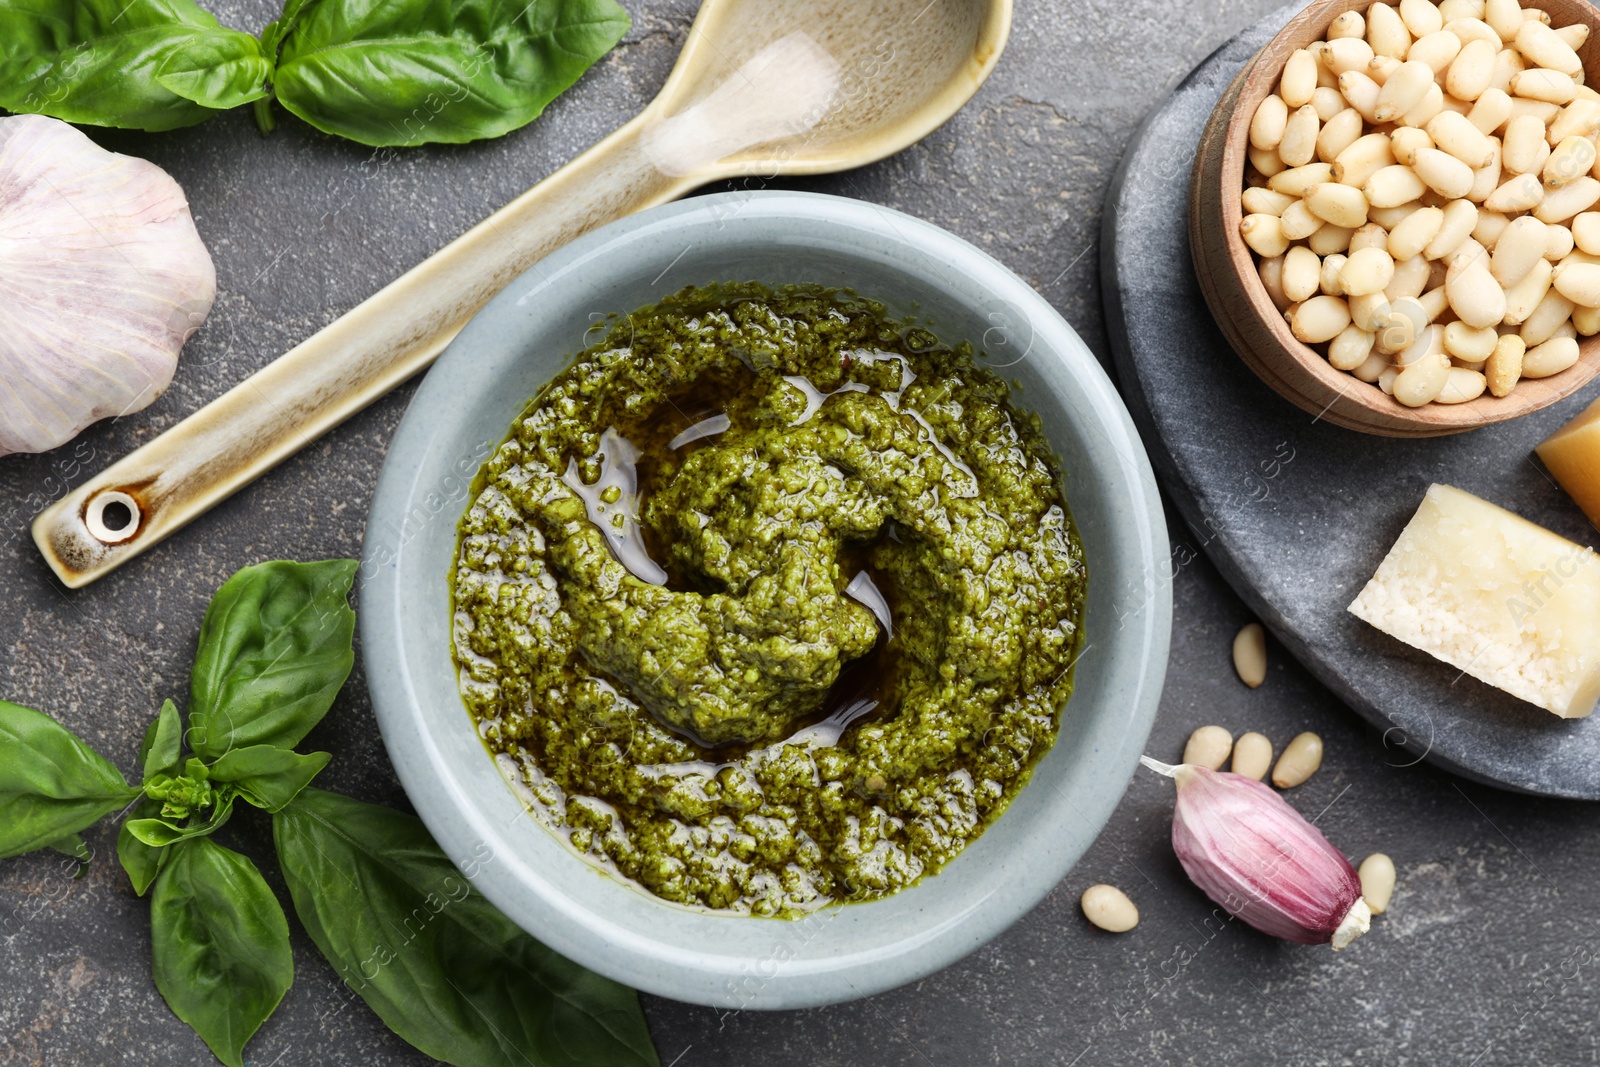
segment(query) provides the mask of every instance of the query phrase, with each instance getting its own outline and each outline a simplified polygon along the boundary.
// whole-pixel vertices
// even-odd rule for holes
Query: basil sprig
[[[281,16],[257,37],[224,27],[191,0],[7,0],[0,8],[0,109],[45,114],[79,123],[160,131],[198,123],[216,112],[255,102],[258,121],[270,130],[270,99],[324,131],[375,146],[459,143],[502,135],[531,121],[619,41],[631,22],[614,0],[287,0]]]
[[[0,701],[0,858],[50,846],[89,859],[78,834],[112,811],[127,811],[118,838],[118,856],[137,893],[151,896],[152,978],[168,1004],[229,1067],[243,1067],[245,1046],[282,1000],[294,978],[285,910],[252,861],[211,839],[242,802],[273,814],[274,843],[296,912],[319,949],[345,980],[397,1034],[433,1057],[466,1067],[532,1064],[536,1067],[658,1067],[636,994],[560,957],[519,930],[469,885],[476,870],[458,872],[415,817],[307,787],[331,756],[293,750],[328,711],[353,664],[353,614],[347,601],[357,564],[345,560],[306,564],[273,561],[239,571],[219,590],[205,617],[192,678],[188,730],[174,702],[165,702],[139,746],[140,789],[55,719]]]

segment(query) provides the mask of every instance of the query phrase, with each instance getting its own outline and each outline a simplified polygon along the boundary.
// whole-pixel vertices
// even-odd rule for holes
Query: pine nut
[[[1444,211],[1438,208],[1424,207],[1412,213],[1390,230],[1387,239],[1387,249],[1396,260],[1404,260],[1421,253],[1438,233],[1444,218]]]
[[[1295,108],[1310,103],[1317,84],[1317,64],[1310,52],[1304,49],[1298,49],[1291,54],[1286,62],[1280,81],[1279,94],[1289,108]]]
[[[1433,260],[1443,259],[1453,254],[1476,227],[1478,212],[1476,205],[1469,201],[1459,200],[1446,205],[1442,212],[1441,224],[1437,233],[1424,249],[1424,255]]]
[[[1384,247],[1366,247],[1352,252],[1340,272],[1341,284],[1347,294],[1353,296],[1362,296],[1380,292],[1385,289],[1393,277],[1395,266],[1394,260]]]
[[[1495,88],[1509,95],[1511,79],[1519,72],[1527,67],[1527,63],[1519,53],[1512,49],[1504,48],[1496,55],[1493,75],[1491,81],[1491,88]]]
[[[1240,225],[1241,236],[1249,247],[1258,254],[1267,258],[1284,255],[1289,245],[1289,239],[1284,235],[1281,220],[1278,216],[1263,214],[1252,214],[1244,217]]]
[[[1275,149],[1258,149],[1252,145],[1246,153],[1252,167],[1264,178],[1269,179],[1273,176],[1287,169],[1279,158]]]
[[[1532,173],[1538,171],[1548,157],[1550,149],[1545,139],[1546,131],[1545,125],[1535,116],[1521,115],[1512,118],[1508,121],[1502,147],[1502,164],[1507,171],[1516,174]]]
[[[1323,741],[1316,733],[1304,732],[1292,739],[1282,752],[1272,773],[1272,783],[1280,788],[1292,788],[1305,782],[1321,765],[1323,753]]]
[[[1477,41],[1489,43],[1497,50],[1502,47],[1502,40],[1487,23],[1476,17],[1464,17],[1450,20],[1442,28],[1455,35],[1465,45]]]
[[[1553,261],[1558,261],[1571,253],[1574,248],[1574,238],[1571,229],[1567,226],[1559,224],[1546,225],[1546,246],[1544,257]]]
[[[1539,21],[1528,20],[1519,28],[1511,45],[1534,65],[1562,72],[1570,76],[1578,74],[1583,68],[1577,53],[1558,35],[1548,26]]]
[[[1387,233],[1379,224],[1369,222],[1356,230],[1352,235],[1348,252],[1353,253],[1363,248],[1372,247],[1386,248],[1387,242]]]
[[[1571,320],[1578,334],[1585,337],[1595,336],[1600,333],[1600,308],[1593,308],[1579,307],[1574,310]]]
[[[1240,201],[1246,214],[1268,214],[1281,216],[1288,207],[1299,201],[1295,198],[1264,188],[1258,187],[1244,190]]]
[[[1512,96],[1560,105],[1568,103],[1574,98],[1576,86],[1571,76],[1558,71],[1541,68],[1534,68],[1517,73],[1511,80]]]
[[[1352,323],[1337,335],[1329,344],[1329,362],[1336,370],[1350,371],[1361,366],[1371,355],[1375,337],[1373,333],[1362,329]]]
[[[1576,52],[1586,43],[1590,33],[1589,25],[1582,23],[1575,23],[1568,26],[1558,28],[1554,31],[1566,44]]]
[[[1462,45],[1461,39],[1454,34],[1442,29],[1415,40],[1405,54],[1407,60],[1426,63],[1436,74],[1443,72],[1454,60],[1460,52]]]
[[[1122,933],[1133,929],[1139,921],[1139,915],[1136,907],[1123,891],[1111,885],[1099,884],[1086,889],[1080,899],[1080,906],[1087,920],[1096,927],[1111,933]]]
[[[1467,115],[1468,121],[1476,128],[1486,135],[1491,134],[1502,126],[1509,119],[1512,109],[1512,98],[1502,89],[1490,85],[1476,98],[1476,102]]]
[[[1448,371],[1443,387],[1435,398],[1435,402],[1447,404],[1456,404],[1469,402],[1481,396],[1486,389],[1486,379],[1483,374],[1475,370],[1456,367],[1451,367]]]
[[[1373,208],[1369,206],[1368,221],[1374,223],[1386,231],[1391,231],[1412,214],[1422,208],[1421,199],[1392,207]]]
[[[1502,174],[1500,143],[1498,139],[1490,138],[1492,152],[1490,162],[1474,172],[1473,185],[1464,198],[1476,203],[1483,203],[1501,182]]]
[[[1407,407],[1420,407],[1432,402],[1439,397],[1447,380],[1451,366],[1447,358],[1441,353],[1434,353],[1402,369],[1394,382],[1394,398]]]
[[[1418,302],[1429,322],[1436,322],[1449,307],[1445,285],[1441,284],[1425,293],[1419,298]]]
[[[1320,256],[1327,256],[1345,251],[1348,247],[1355,228],[1338,226],[1328,222],[1308,239],[1308,246]]]
[[[1259,265],[1259,275],[1270,298],[1279,311],[1283,311],[1289,307],[1291,303],[1283,289],[1282,276],[1285,256],[1263,258]]]
[[[1523,323],[1541,303],[1551,286],[1554,267],[1550,261],[1541,257],[1521,280],[1505,290],[1506,308],[1502,322],[1508,326],[1517,326]]]
[[[1421,128],[1444,110],[1446,99],[1440,86],[1436,83],[1428,87],[1420,103],[1402,116],[1401,121],[1404,125]]]
[[[1361,188],[1369,204],[1375,207],[1386,207],[1397,206],[1419,198],[1427,190],[1424,181],[1410,168],[1395,163],[1382,167],[1373,172]],[[1385,153],[1387,149],[1387,139],[1385,139]]]
[[[1442,29],[1443,20],[1436,5],[1429,0],[1399,0],[1398,13],[1406,28],[1414,38],[1419,38]]]
[[[1419,297],[1426,290],[1431,274],[1432,264],[1420,254],[1395,262],[1390,283],[1384,287],[1384,294],[1392,303],[1403,299]]]
[[[1339,90],[1350,106],[1360,113],[1367,122],[1376,122],[1375,113],[1381,88],[1374,80],[1360,70],[1349,70],[1339,74]]]
[[[1412,36],[1394,8],[1385,3],[1375,3],[1368,8],[1366,16],[1367,34],[1372,50],[1379,54],[1400,58],[1404,57],[1412,43]]]
[[[1486,0],[1484,19],[1502,40],[1513,40],[1523,20],[1519,0]]]
[[[1491,257],[1491,273],[1502,286],[1510,287],[1521,281],[1533,267],[1535,262],[1543,260],[1547,240],[1545,224],[1530,216],[1522,216],[1510,222],[1499,237]]]
[[[1321,263],[1319,257],[1306,246],[1290,247],[1285,256],[1282,279],[1283,290],[1290,301],[1301,302],[1316,294],[1320,288]]]
[[[1549,188],[1559,188],[1580,177],[1586,176],[1596,162],[1596,147],[1587,137],[1573,136],[1562,140],[1550,154],[1541,171],[1545,185]]]
[[[1484,208],[1510,213],[1527,211],[1536,208],[1544,198],[1544,187],[1534,175],[1525,173],[1514,176],[1507,180],[1485,199]]]
[[[1402,64],[1400,60],[1395,58],[1377,54],[1369,64],[1365,72],[1368,76],[1381,87],[1385,85],[1388,79],[1399,69]]]
[[[1381,915],[1388,909],[1396,881],[1396,871],[1391,858],[1382,853],[1375,853],[1363,860],[1358,870],[1358,874],[1363,898],[1372,914]]]
[[[1576,215],[1571,224],[1571,230],[1574,242],[1577,248],[1588,254],[1600,256],[1600,212],[1588,211]]]
[[[1280,158],[1292,168],[1311,162],[1315,154],[1317,136],[1320,131],[1320,123],[1315,108],[1307,104],[1296,109],[1288,118],[1278,149]]]
[[[1524,355],[1522,363],[1522,377],[1536,379],[1552,376],[1560,373],[1575,365],[1580,355],[1579,345],[1573,337],[1556,336],[1528,350]]]
[[[1384,371],[1391,368],[1389,360],[1380,353],[1374,352],[1364,363],[1350,372],[1358,380],[1368,383],[1377,383]]]
[[[1387,395],[1393,396],[1394,390],[1394,385],[1401,371],[1398,367],[1390,366],[1383,371],[1379,378],[1377,383],[1380,389]]]
[[[1489,392],[1496,397],[1503,397],[1510,394],[1521,376],[1521,368],[1525,345],[1521,338],[1514,334],[1509,334],[1500,337],[1486,364],[1485,371]]]
[[[1413,164],[1417,150],[1434,147],[1431,139],[1424,130],[1411,127],[1399,126],[1390,134],[1391,152],[1397,162],[1407,165]]]
[[[1317,217],[1335,225],[1353,229],[1366,224],[1368,215],[1368,202],[1363,192],[1355,187],[1336,182],[1323,182],[1312,186],[1306,194],[1304,202],[1308,210]]]
[[[1328,42],[1321,53],[1321,61],[1333,74],[1338,75],[1354,71],[1364,71],[1369,65],[1375,54],[1373,49],[1365,40],[1347,38]]]
[[[1348,38],[1363,38],[1366,33],[1366,21],[1360,11],[1351,10],[1343,13],[1336,17],[1330,25],[1326,35],[1329,40]]]
[[[1384,294],[1378,293],[1349,297],[1348,302],[1353,324],[1369,332],[1379,333],[1384,330],[1392,311],[1390,304]]]
[[[1518,332],[1520,337],[1530,348],[1550,339],[1564,322],[1568,321],[1576,305],[1552,287],[1530,315],[1523,321]]]
[[[1374,115],[1377,122],[1388,122],[1398,118],[1421,102],[1428,88],[1434,84],[1434,68],[1420,61],[1409,61],[1400,64],[1382,85]]]
[[[1363,136],[1354,141],[1337,156],[1332,166],[1331,173],[1334,181],[1359,188],[1365,185],[1372,176],[1383,168],[1395,164],[1387,135],[1373,133]],[[1395,204],[1407,202],[1402,199]]]
[[[1576,178],[1557,188],[1548,191],[1533,210],[1535,216],[1541,221],[1548,223],[1563,222],[1577,214],[1587,210],[1600,200],[1600,181],[1588,176]]]
[[[1444,87],[1452,96],[1467,101],[1476,101],[1489,87],[1493,75],[1494,57],[1499,48],[1483,40],[1475,40],[1464,45],[1457,57],[1449,66]]]
[[[1343,97],[1335,87],[1319,85],[1314,91],[1310,103],[1317,111],[1320,120],[1325,123],[1341,112],[1348,109]],[[1318,65],[1319,74],[1326,71]]]
[[[1324,295],[1319,295],[1301,303],[1294,313],[1290,324],[1293,335],[1302,342],[1312,344],[1329,341],[1351,323],[1350,309],[1343,298]]]
[[[1477,263],[1458,272],[1452,267],[1452,277],[1447,278],[1445,287],[1450,307],[1463,322],[1472,327],[1492,326],[1502,321],[1506,308],[1505,294],[1481,258]]]
[[[1483,0],[1440,0],[1438,6],[1447,26],[1453,19],[1470,17],[1477,18],[1483,15]]]
[[[1487,249],[1493,250],[1511,221],[1505,214],[1480,209],[1477,224],[1471,236]]]
[[[1297,197],[1305,196],[1313,185],[1332,180],[1332,166],[1326,163],[1317,162],[1284,170],[1270,177],[1268,183],[1269,188],[1284,194]]]
[[[1431,358],[1443,355],[1443,327],[1436,324],[1424,324],[1418,328],[1411,343],[1394,354],[1394,363],[1397,368],[1404,369]]]
[[[1270,740],[1258,732],[1247,732],[1239,737],[1234,744],[1230,772],[1260,781],[1271,767],[1272,747]]]
[[[1570,136],[1587,136],[1600,130],[1600,102],[1580,96],[1564,107],[1550,124],[1546,135],[1548,143],[1554,145]]]
[[[1292,242],[1307,238],[1322,226],[1323,222],[1313,214],[1305,200],[1297,200],[1287,208],[1280,217],[1284,237]]]
[[[1483,133],[1464,116],[1454,112],[1441,112],[1426,123],[1426,131],[1438,148],[1455,156],[1474,169],[1487,165],[1493,157],[1493,149],[1489,137]]]
[[[1340,154],[1360,137],[1363,126],[1363,119],[1355,109],[1343,106],[1343,98],[1339,97],[1340,111],[1325,121],[1317,137],[1316,146],[1317,159],[1332,164]]]
[[[1329,295],[1338,296],[1346,295],[1343,291],[1338,273],[1348,259],[1343,253],[1333,253],[1322,259],[1319,278],[1319,287],[1321,291]]]
[[[1471,189],[1474,181],[1474,170],[1452,155],[1435,148],[1426,148],[1417,152],[1412,168],[1418,178],[1428,187],[1441,196],[1452,199],[1464,198]]]
[[[1211,770],[1219,770],[1227,760],[1232,750],[1233,740],[1231,733],[1221,726],[1210,725],[1200,727],[1192,733],[1186,744],[1181,763],[1203,766]]]
[[[1472,328],[1461,322],[1453,322],[1445,326],[1443,341],[1446,352],[1453,357],[1470,362],[1480,362],[1488,359],[1500,337],[1494,327]]]

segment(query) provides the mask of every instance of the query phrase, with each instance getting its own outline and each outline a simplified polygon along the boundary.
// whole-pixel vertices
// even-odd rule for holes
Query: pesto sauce
[[[1054,739],[1070,689],[1087,577],[1080,546],[1036,420],[1011,409],[1006,384],[959,349],[845,291],[743,284],[689,290],[618,320],[532,401],[479,473],[460,529],[454,576],[454,647],[463,699],[502,771],[539,818],[592,861],[682,905],[789,916],[829,903],[881,897],[939,869],[999,815]]]

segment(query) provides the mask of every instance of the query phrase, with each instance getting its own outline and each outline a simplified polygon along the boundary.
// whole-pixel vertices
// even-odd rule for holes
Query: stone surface
[[[1201,129],[1232,76],[1299,8],[1289,5],[1245,32],[1199,66],[1151,117],[1125,159],[1122,182],[1111,193],[1103,257],[1118,375],[1162,481],[1203,549],[1266,622],[1314,674],[1397,743],[1481,781],[1552,795],[1600,799],[1600,716],[1568,722],[1516,699],[1369,627],[1346,611],[1415,510],[1430,482],[1443,482],[1467,490],[1585,545],[1600,544],[1600,536],[1533,456],[1531,448],[1594,400],[1592,387],[1534,415],[1469,433],[1432,439],[1397,440],[1366,435],[1318,421],[1272,392],[1237,358],[1211,319],[1191,266],[1187,229],[1188,172]]]
[[[1135,779],[1108,829],[1070,877],[1028,917],[974,956],[916,985],[852,1004],[797,1013],[725,1015],[650,997],[645,1005],[665,1066],[801,1064],[809,1067],[1260,1062],[1281,1064],[1571,1063],[1597,1056],[1595,953],[1600,934],[1599,850],[1588,805],[1512,795],[1455,780],[1385,743],[1272,643],[1269,681],[1249,692],[1232,675],[1228,646],[1249,614],[1203,557],[1197,538],[1173,529],[1177,628],[1166,697],[1149,752],[1173,760],[1196,725],[1263,730],[1280,746],[1301,729],[1316,729],[1329,743],[1324,769],[1290,798],[1355,859],[1380,848],[1394,857],[1401,879],[1389,914],[1345,955],[1277,943],[1231,924],[1206,923],[1212,909],[1184,879],[1167,844],[1171,786],[1147,774]],[[70,595],[52,580],[25,534],[37,507],[183,416],[371,292],[625,119],[659,87],[683,39],[693,5],[626,2],[636,21],[624,44],[532,126],[491,144],[403,153],[386,162],[289,121],[264,141],[242,113],[170,135],[96,134],[104,144],[156,160],[184,183],[218,264],[223,294],[209,324],[191,343],[172,390],[150,410],[97,428],[51,455],[0,459],[0,648],[0,695],[53,712],[131,772],[139,736],[164,696],[183,698],[199,621],[212,590],[238,567],[263,559],[357,555],[381,455],[411,391],[401,390],[116,575]],[[863,197],[924,216],[983,246],[1035,284],[1105,356],[1095,251],[1101,208],[1113,169],[1143,116],[1212,48],[1268,12],[1272,0],[1175,4],[1058,2],[1020,5],[1009,48],[994,76],[963,114],[915,148],[866,170],[784,185]],[[89,835],[98,854],[85,879],[72,881],[51,854],[0,862],[0,1067],[211,1063],[203,1044],[169,1013],[149,980],[147,915],[114,862],[114,836],[105,828]],[[248,1051],[252,1065],[409,1065],[430,1062],[388,1033],[362,1003],[350,998],[296,927],[297,984]],[[356,674],[311,743],[338,753],[326,782],[368,800],[405,803],[374,730],[359,659]],[[1076,908],[1081,889],[1102,880],[1123,886],[1142,910],[1137,930],[1113,936],[1088,927]],[[256,858],[281,893],[261,820],[242,815],[223,837]],[[276,13],[267,0],[238,0],[216,9],[225,23],[256,31]]]

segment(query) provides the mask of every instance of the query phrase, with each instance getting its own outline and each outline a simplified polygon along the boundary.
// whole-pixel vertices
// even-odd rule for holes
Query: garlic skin
[[[1142,756],[1144,765],[1176,779],[1177,791],[1172,833],[1172,844],[1185,873],[1215,903],[1258,930],[1286,940],[1308,944],[1330,943],[1339,951],[1370,928],[1371,911],[1363,898],[1357,871],[1350,861],[1275,791],[1255,779],[1187,764],[1172,767]]]
[[[217,289],[213,263],[194,225],[183,191],[165,171],[146,161],[106,151],[64,121],[35,115],[0,118],[0,454],[46,451],[68,441],[97,419],[141,410],[160,396],[172,379],[182,345],[209,313]]]

